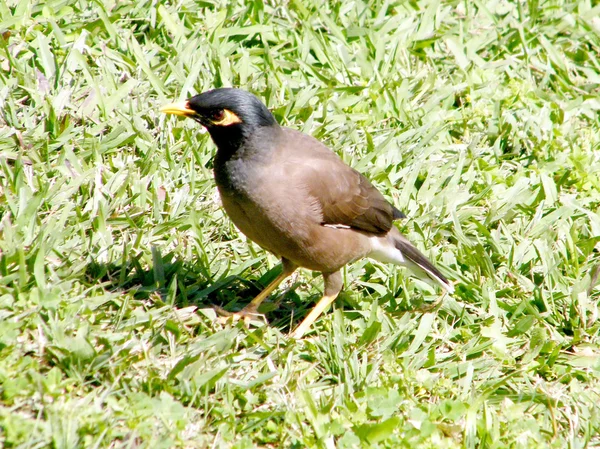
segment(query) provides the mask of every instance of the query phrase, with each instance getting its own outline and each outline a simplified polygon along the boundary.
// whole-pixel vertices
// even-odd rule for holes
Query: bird
[[[302,338],[321,314],[337,297],[343,286],[341,270],[344,266],[364,257],[406,267],[416,276],[434,282],[451,294],[455,290],[453,285],[392,223],[406,216],[385,198],[366,177],[348,165],[333,151],[316,138],[291,128],[280,126],[271,112],[254,94],[240,88],[218,88],[203,92],[184,101],[167,104],[160,109],[164,113],[191,118],[206,128],[216,148],[213,164],[215,182],[226,213],[241,232],[261,247],[281,258],[282,272],[243,309],[230,315],[237,319],[248,319],[257,315],[259,306],[280,284],[300,267],[322,273],[324,281],[323,295],[307,316],[291,333],[292,338]]]

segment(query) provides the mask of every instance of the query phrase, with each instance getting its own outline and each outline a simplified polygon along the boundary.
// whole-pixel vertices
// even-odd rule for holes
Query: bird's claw
[[[240,320],[243,320],[244,324],[248,326],[252,322],[258,319],[262,319],[263,322],[266,321],[264,314],[259,313],[256,306],[250,304],[241,310],[237,312],[231,312],[226,310],[219,306],[213,306],[214,309],[219,316],[216,321],[221,324],[234,323]]]

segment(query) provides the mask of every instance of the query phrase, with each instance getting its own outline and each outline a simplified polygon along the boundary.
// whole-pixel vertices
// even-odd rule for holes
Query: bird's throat
[[[215,127],[207,128],[213,141],[217,147],[219,152],[223,157],[228,159],[234,156],[243,145],[246,138],[246,134],[241,126],[235,125],[224,127]]]
[[[214,170],[216,182],[220,189],[240,195],[244,195],[248,182],[254,180],[271,159],[276,147],[276,140],[273,136],[279,132],[266,128],[258,128],[250,135],[238,134],[210,133],[217,147],[217,152],[214,159]]]

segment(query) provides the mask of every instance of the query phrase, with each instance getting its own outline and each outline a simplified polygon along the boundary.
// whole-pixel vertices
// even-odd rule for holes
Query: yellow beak
[[[160,111],[167,114],[172,114],[180,116],[191,117],[189,116],[197,115],[195,111],[189,108],[188,100],[181,102],[177,102],[168,104],[161,107]]]

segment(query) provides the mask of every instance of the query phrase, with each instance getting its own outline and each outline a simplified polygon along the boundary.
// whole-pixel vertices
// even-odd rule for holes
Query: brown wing
[[[379,191],[371,184],[367,178],[344,163],[336,154],[312,137],[291,130],[285,129],[288,139],[288,143],[294,150],[293,163],[295,164],[294,177],[302,182],[309,195],[319,203],[322,214],[322,224],[347,226],[356,229],[375,234],[384,234],[390,231],[394,219],[405,218],[404,214],[387,201]]]

